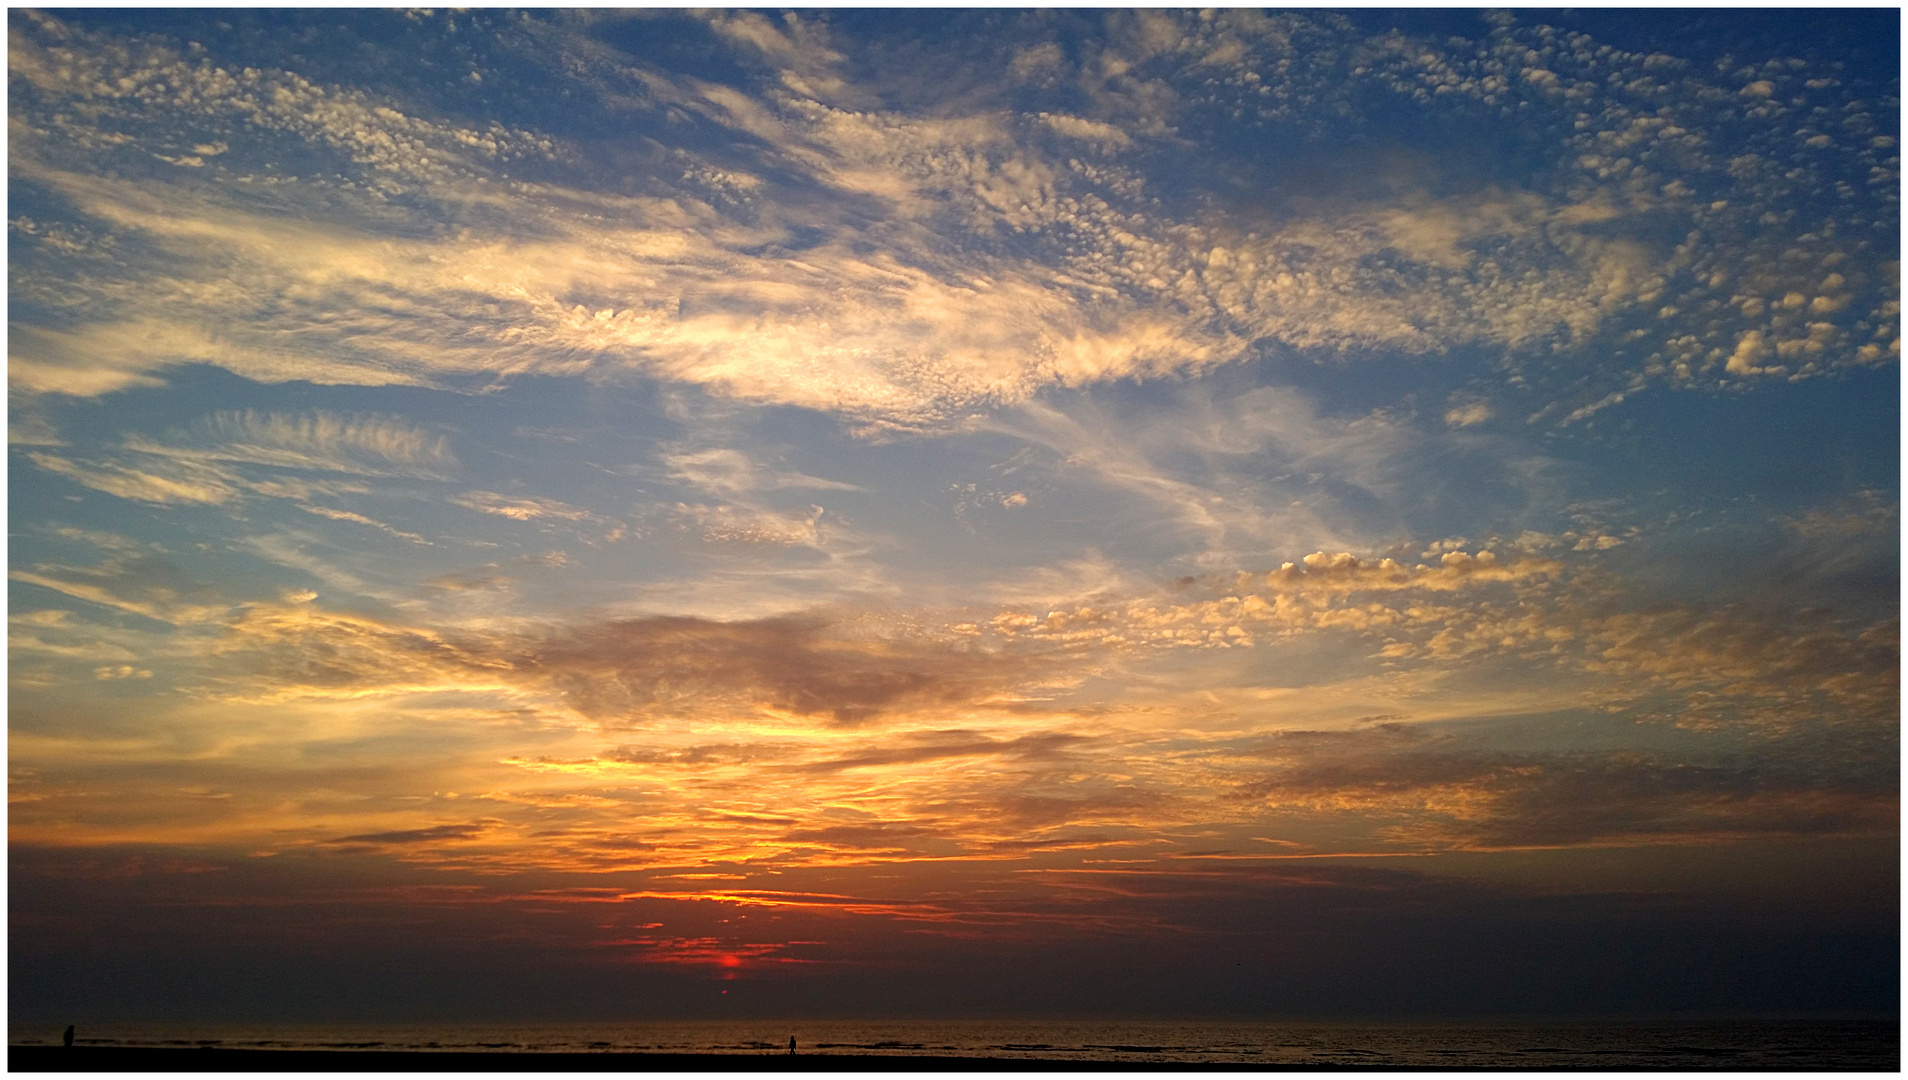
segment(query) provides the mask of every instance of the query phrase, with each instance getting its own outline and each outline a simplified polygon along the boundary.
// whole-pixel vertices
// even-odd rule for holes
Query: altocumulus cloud
[[[720,84],[615,57],[601,45],[604,21],[461,16],[493,27],[495,56],[563,56],[572,100],[646,129],[679,116],[693,133],[635,192],[576,182],[595,145],[489,119],[426,119],[397,101],[279,69],[226,67],[199,50],[150,38],[134,43],[38,14],[14,19],[15,175],[63,199],[73,220],[34,224],[15,288],[23,309],[73,312],[58,329],[30,314],[14,368],[19,389],[84,395],[155,379],[171,363],[214,363],[259,380],[439,384],[519,373],[641,373],[745,398],[821,408],[880,425],[923,425],[1052,386],[1207,368],[1270,346],[1355,353],[1374,346],[1435,354],[1463,341],[1505,347],[1526,379],[1549,380],[1547,356],[1604,354],[1591,396],[1559,401],[1551,419],[1580,419],[1643,386],[1813,375],[1841,365],[1892,362],[1898,351],[1887,229],[1894,146],[1877,106],[1807,65],[1714,71],[1507,18],[1473,40],[1361,34],[1335,16],[1149,13],[1015,15],[1024,46],[981,54],[954,109],[908,109],[923,91],[867,21],[709,16],[740,76]],[[1544,186],[1463,188],[1444,178],[1377,197],[1275,194],[1252,207],[1165,197],[1147,173],[1229,113],[1251,132],[1298,131],[1377,107],[1435,125],[1486,118],[1555,168]],[[114,267],[78,296],[41,298],[78,258]],[[1035,85],[1077,86],[1068,112],[1016,105]],[[264,202],[241,193],[268,179],[277,186]],[[311,164],[288,175],[283,145]]]

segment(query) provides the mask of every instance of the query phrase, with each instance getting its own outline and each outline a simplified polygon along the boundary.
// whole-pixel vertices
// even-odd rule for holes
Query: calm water
[[[493,1026],[100,1025],[79,1030],[81,1046],[225,1046],[233,1048],[533,1052],[631,1052],[754,1055],[785,1053],[791,1034],[804,1054],[971,1056],[1109,1061],[1206,1062],[1245,1064],[1494,1067],[1851,1068],[1892,1071],[1899,1068],[1899,1026],[1890,1022],[1532,1023],[1425,1025],[1302,1025],[1255,1023],[716,1021]],[[8,1034],[13,1045],[58,1044],[61,1028],[13,1025]]]

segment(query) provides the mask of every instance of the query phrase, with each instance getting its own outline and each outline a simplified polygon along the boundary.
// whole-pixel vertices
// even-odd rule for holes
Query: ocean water
[[[785,1054],[792,1035],[802,1054],[976,1057],[1100,1062],[1217,1063],[1266,1065],[1659,1068],[1845,1068],[1895,1072],[1899,1067],[1899,1025],[1892,1021],[1749,1021],[1666,1023],[1293,1024],[1289,1023],[882,1021],[760,1021],[585,1023],[554,1025],[200,1025],[81,1025],[77,1046],[291,1049],[606,1053]],[[11,1045],[58,1045],[62,1029],[14,1024],[8,1032]]]

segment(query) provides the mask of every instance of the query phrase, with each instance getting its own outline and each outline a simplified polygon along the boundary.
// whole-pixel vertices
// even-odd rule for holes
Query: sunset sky
[[[13,1019],[1014,1015],[1372,1016],[1895,1011],[1899,982],[1899,85],[1898,12],[594,11],[9,11],[9,1002]]]

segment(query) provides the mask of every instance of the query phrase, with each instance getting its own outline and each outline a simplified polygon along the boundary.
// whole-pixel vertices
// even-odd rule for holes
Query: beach
[[[1154,1070],[1162,1068],[1211,1070],[1316,1068],[1320,1066],[1272,1065],[1221,1062],[1068,1060],[1047,1058],[897,1055],[889,1053],[738,1054],[734,1053],[680,1054],[669,1053],[322,1050],[266,1050],[207,1047],[15,1047],[9,1048],[9,1072],[402,1072],[419,1071],[442,1072],[881,1072],[898,1071],[1019,1072],[1078,1071],[1113,1072]]]
[[[1735,1021],[1361,1024],[973,1021],[775,1021],[453,1025],[79,1025],[73,1045],[62,1046],[61,1025],[12,1024],[9,1069],[15,1072],[451,1071],[620,1072],[1106,1071],[1469,1068],[1897,1071],[1900,1029],[1890,1020],[1744,1020]]]

